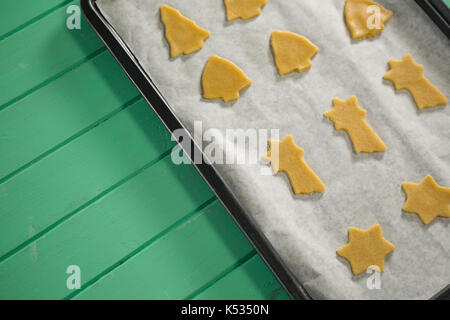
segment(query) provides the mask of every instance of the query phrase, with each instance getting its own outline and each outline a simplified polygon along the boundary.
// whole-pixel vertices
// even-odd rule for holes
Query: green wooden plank
[[[24,242],[100,194],[110,187],[150,162],[155,160],[165,151],[174,145],[159,119],[150,109],[144,101],[140,101],[47,157],[0,185],[0,253],[1,257]]]
[[[55,8],[68,2],[67,0],[15,0],[11,1],[2,1],[1,11],[5,13],[5,15],[0,21],[0,38],[4,37],[8,33],[20,30],[21,27],[39,18]]]
[[[100,49],[104,48],[103,44],[84,19],[82,19],[81,30],[69,30],[66,26],[66,7],[63,7],[17,33],[0,42],[0,109],[4,108],[43,83],[59,76],[61,72],[70,68],[77,64],[82,63],[87,56],[97,53]]]
[[[255,256],[214,284],[195,297],[196,300],[218,300],[222,299],[227,300],[289,300],[289,297],[276,278],[257,254]]]
[[[81,211],[76,215],[8,259],[0,264],[0,299],[61,299],[73,292],[66,288],[66,270],[69,265],[78,265],[81,269],[81,280],[84,285],[112,266],[120,264],[128,254],[158,236],[163,231],[182,218],[189,212],[193,212],[207,200],[213,198],[213,194],[192,165],[174,165],[169,156],[149,168]],[[189,189],[184,183],[189,182]]]
[[[104,52],[99,56],[34,93],[17,102],[9,108],[0,111],[0,179],[28,163],[89,126],[116,111],[127,102],[139,95],[135,88],[109,52]]]
[[[444,0],[444,2],[450,9],[450,0]]]
[[[254,250],[240,230],[219,202],[215,202],[198,216],[182,225],[151,245],[134,257],[121,265],[75,297],[77,299],[183,299],[235,267],[243,259],[247,259],[247,256],[254,254]]]

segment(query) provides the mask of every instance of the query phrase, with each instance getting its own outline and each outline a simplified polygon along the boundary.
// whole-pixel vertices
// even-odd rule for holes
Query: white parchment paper
[[[399,59],[410,52],[418,63],[425,65],[425,74],[446,96],[450,98],[450,48],[448,40],[413,0],[379,0],[380,4],[395,12],[381,36],[372,40],[352,41],[344,22],[344,0],[269,0],[260,17],[247,21],[226,22],[223,0],[99,0],[98,4],[103,14],[129,46],[187,128],[192,131],[194,121],[202,120],[204,129],[215,128],[223,132],[228,128],[280,129],[281,138],[292,133],[297,144],[305,149],[304,159],[327,185],[327,191],[322,195],[295,197],[284,175],[263,176],[259,165],[221,165],[217,167],[244,207],[257,223],[291,270],[314,298],[341,299],[428,299],[450,283],[450,219],[439,218],[426,227],[416,215],[402,212],[405,196],[401,188],[402,181],[419,182],[429,173],[442,185],[450,187],[450,106],[420,112],[407,91],[395,92],[391,83],[382,80],[391,58]],[[348,228],[352,226],[366,229],[378,223],[382,225],[384,237],[396,245],[395,251],[387,257],[380,290],[369,290],[366,284],[369,274],[353,277],[348,263],[336,255],[336,249],[348,242]],[[331,108],[333,97],[346,99],[355,94],[361,106],[369,111],[366,119],[388,146],[385,154],[356,155],[346,133],[334,130],[333,124],[322,115]],[[212,53],[234,61],[253,81],[253,85],[241,94],[241,99],[231,104],[201,99],[201,72]],[[292,31],[305,36],[320,47],[320,52],[313,60],[313,68],[302,74],[297,73],[282,77],[277,72],[269,44],[271,32],[276,29]],[[194,54],[171,60],[158,7],[163,4],[171,5],[212,33],[202,50]]]

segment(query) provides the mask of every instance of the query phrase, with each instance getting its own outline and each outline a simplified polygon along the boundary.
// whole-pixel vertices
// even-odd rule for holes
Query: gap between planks
[[[141,95],[139,94],[115,110],[104,116],[73,135],[55,146],[46,151],[27,163],[0,179],[0,185],[1,185],[31,166],[49,156],[69,143],[73,141],[87,133],[96,127],[112,118],[130,106],[136,103],[142,99]]]
[[[0,106],[0,112],[10,106],[19,101],[23,99],[34,92],[42,88],[61,77],[70,72],[76,69],[82,65],[88,62],[99,55],[107,50],[104,46],[102,48],[98,49],[92,53],[81,59],[69,67],[45,80],[37,85],[28,90],[12,99]]]
[[[60,225],[87,207],[96,202],[125,183],[129,181],[133,178],[137,176],[144,171],[148,169],[171,154],[172,150],[172,146],[170,148],[161,154],[160,156],[146,164],[111,186],[99,194],[72,211],[66,215],[50,225],[32,237],[28,239],[13,249],[9,251],[0,257],[0,263],[2,263],[13,256],[18,252],[25,248],[32,243],[40,238]]]
[[[98,281],[112,272],[121,265],[164,237],[168,234],[177,229],[188,223],[192,220],[201,215],[204,210],[213,205],[218,201],[215,195],[190,212],[182,218],[177,221],[147,241],[114,264],[109,267],[90,280],[79,289],[80,290],[75,291],[64,298],[64,300],[70,300],[74,298],[93,285]]]
[[[0,42],[31,25],[57,10],[67,5],[72,2],[74,2],[74,0],[67,0],[41,13],[33,18],[22,24],[17,27],[16,27],[0,36]]]
[[[203,286],[199,288],[192,293],[183,299],[186,300],[192,300],[199,295],[217,283],[238,268],[243,265],[251,259],[257,255],[257,253],[255,249],[252,250],[252,251],[240,259],[238,261],[228,268],[221,273],[215,278]]]

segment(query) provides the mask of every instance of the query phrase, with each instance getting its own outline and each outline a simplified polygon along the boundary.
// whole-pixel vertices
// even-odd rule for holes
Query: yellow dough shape
[[[429,225],[436,217],[450,217],[450,188],[446,188],[438,185],[432,176],[428,175],[420,184],[416,184],[409,182],[404,182],[402,185],[407,197],[407,199],[402,210],[419,215],[424,224]]]
[[[170,46],[171,56],[173,58],[177,57],[182,54],[190,54],[199,50],[203,47],[205,40],[210,37],[210,32],[197,26],[195,22],[183,16],[178,10],[166,5],[162,5],[160,9],[161,11],[161,19],[165,26],[165,36]]]
[[[236,100],[240,97],[239,92],[244,89],[250,86],[252,83],[251,79],[247,77],[243,71],[229,60],[213,55],[209,59],[203,72],[202,78],[203,94],[204,98],[213,100],[221,98],[226,102]]]
[[[271,43],[274,55],[276,65],[281,75],[286,75],[294,71],[303,72],[312,67],[311,59],[316,55],[319,50],[320,49],[306,38],[294,33],[286,31],[281,31],[275,30],[271,36]]]
[[[424,66],[416,63],[411,55],[407,53],[401,61],[392,59],[389,62],[391,70],[383,76],[384,79],[393,82],[396,90],[407,89],[412,95],[419,109],[422,110],[426,108],[432,108],[441,105],[446,105],[448,102],[447,98],[423,75]]]
[[[351,265],[353,274],[355,275],[359,275],[367,271],[371,266],[377,266],[382,273],[384,270],[384,262],[385,256],[394,250],[395,246],[383,237],[381,226],[378,224],[367,230],[363,230],[353,227],[349,229],[349,242],[345,245],[337,250],[337,254],[349,261]]]
[[[325,116],[334,122],[336,130],[343,130],[348,133],[353,143],[355,151],[358,153],[365,153],[382,152],[386,151],[386,146],[365,120],[366,111],[359,106],[356,96],[352,96],[346,101],[335,98],[333,102],[334,105],[332,109],[325,113]]]
[[[273,169],[275,173],[281,172],[285,172],[288,176],[295,194],[311,194],[317,192],[325,192],[325,186],[317,175],[310,168],[303,159],[304,150],[296,145],[291,134],[281,141],[275,140],[270,140],[269,143],[270,151],[262,158],[266,161],[271,162]]]
[[[267,0],[224,0],[227,11],[227,19],[230,21],[240,18],[243,19],[250,19],[260,15],[261,13],[261,9],[267,2]]]
[[[383,31],[385,23],[392,17],[393,13],[377,3],[369,0],[346,0],[345,9],[346,24],[350,31],[353,39],[360,40],[369,37],[374,37]]]

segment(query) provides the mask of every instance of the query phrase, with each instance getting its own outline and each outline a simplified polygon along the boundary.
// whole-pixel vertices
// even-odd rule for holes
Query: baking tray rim
[[[239,201],[214,167],[205,161],[203,152],[194,140],[192,136],[175,114],[172,109],[159,90],[127,45],[102,14],[96,4],[96,0],[80,0],[83,13],[89,23],[130,79],[170,133],[172,135],[175,130],[184,130],[183,136],[190,139],[191,150],[185,150],[191,155],[201,155],[203,160],[200,164],[192,161],[193,165],[239,227],[292,299],[297,300],[312,300],[311,296],[286,265],[250,215],[246,213]],[[419,5],[450,39],[450,26],[442,23],[441,18],[446,16],[450,12],[441,12],[427,0],[415,0]],[[450,299],[450,284],[440,292],[430,299],[433,300]],[[184,149],[185,144],[178,144]],[[438,15],[431,14],[438,13]]]
[[[450,39],[450,9],[446,3],[442,0],[414,0],[436,24],[446,36]]]

